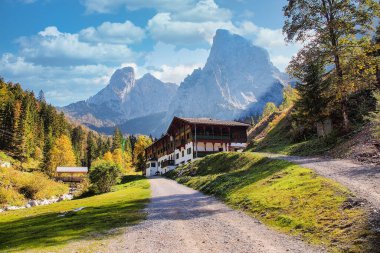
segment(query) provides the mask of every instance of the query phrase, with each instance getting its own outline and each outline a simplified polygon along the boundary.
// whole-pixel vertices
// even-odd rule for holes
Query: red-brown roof
[[[179,118],[178,116],[178,118],[191,124],[197,124],[216,125],[234,126],[238,126],[249,127],[250,125],[245,123],[233,121],[219,120],[208,118]]]

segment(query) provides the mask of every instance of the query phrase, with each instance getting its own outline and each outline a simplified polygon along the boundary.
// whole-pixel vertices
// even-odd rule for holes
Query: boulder
[[[40,205],[39,204],[37,200],[36,200],[30,200],[28,204],[32,207]]]

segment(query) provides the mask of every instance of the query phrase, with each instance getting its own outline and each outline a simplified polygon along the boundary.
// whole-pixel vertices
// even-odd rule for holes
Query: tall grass
[[[45,175],[39,172],[23,172],[16,170],[12,168],[0,168],[0,207],[4,207],[10,205],[18,205],[16,206],[24,205],[28,199],[44,199],[53,197],[61,195],[68,192],[68,186],[62,183],[56,182],[50,179]]]

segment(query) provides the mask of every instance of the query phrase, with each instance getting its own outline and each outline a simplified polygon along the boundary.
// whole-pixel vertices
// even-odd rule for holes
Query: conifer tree
[[[86,155],[87,165],[90,169],[91,167],[93,159],[94,160],[97,158],[96,155],[97,148],[95,139],[94,134],[92,131],[90,131],[87,136],[87,142]]]
[[[329,113],[327,109],[328,100],[328,93],[329,81],[328,77],[325,73],[323,63],[317,61],[311,61],[301,69],[303,71],[299,71],[296,76],[301,82],[296,83],[296,88],[298,92],[299,96],[298,100],[295,104],[295,111],[294,113],[295,119],[299,121],[303,125],[307,127],[312,128],[316,122],[321,121],[327,117],[328,117]]]
[[[122,148],[122,144],[123,136],[119,128],[115,128],[113,136],[112,149],[113,152],[116,149],[120,149]]]

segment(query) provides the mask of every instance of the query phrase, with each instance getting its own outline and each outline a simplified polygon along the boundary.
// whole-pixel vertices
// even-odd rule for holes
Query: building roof
[[[57,167],[56,172],[67,173],[86,173],[88,172],[88,168],[86,167]]]
[[[244,123],[240,122],[223,120],[219,120],[208,118],[183,118],[177,117],[180,119],[192,124],[197,124],[216,125],[235,126],[239,126],[248,127],[251,125]]]

